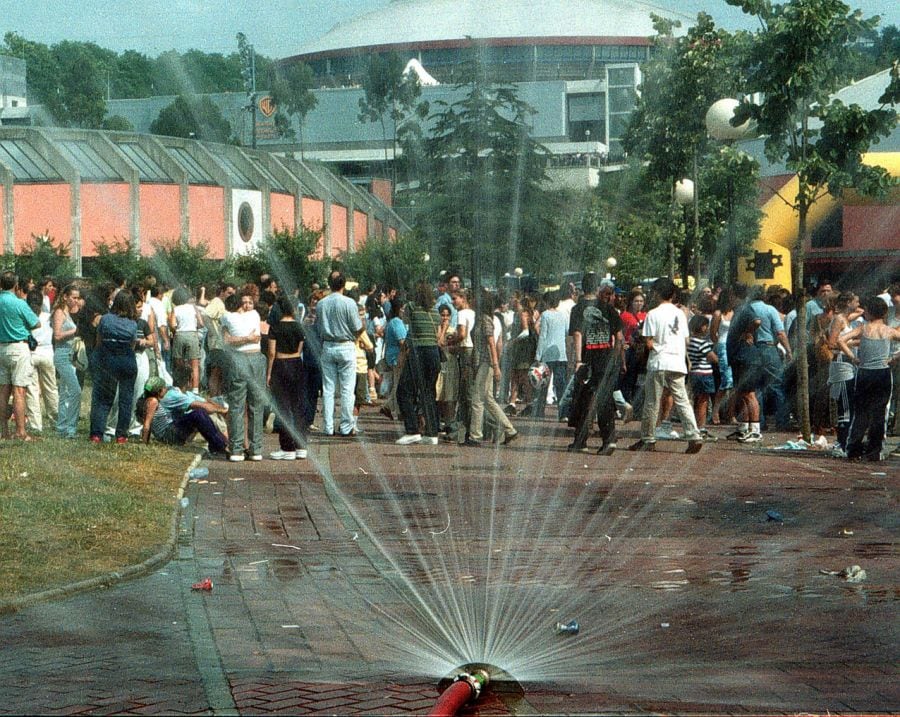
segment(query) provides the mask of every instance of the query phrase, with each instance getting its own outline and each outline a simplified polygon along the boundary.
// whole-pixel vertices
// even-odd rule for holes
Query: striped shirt
[[[437,328],[440,322],[440,315],[434,309],[424,309],[410,302],[407,306],[407,315],[409,323],[409,335],[414,346],[418,347],[437,346]]]
[[[708,337],[704,336],[691,336],[688,343],[687,352],[691,367],[690,373],[694,375],[713,375],[713,370],[712,365],[707,355],[713,351],[713,346]]]

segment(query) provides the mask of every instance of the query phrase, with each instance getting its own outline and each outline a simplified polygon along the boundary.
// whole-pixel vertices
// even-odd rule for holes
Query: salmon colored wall
[[[81,184],[81,223],[82,257],[91,257],[97,255],[96,245],[104,243],[109,244],[115,239],[130,240],[131,230],[131,215],[130,188],[128,184],[120,183]]]
[[[189,241],[193,246],[204,241],[209,248],[209,258],[216,259],[225,258],[226,248],[224,209],[224,188],[192,185],[188,189],[189,233]]]
[[[397,237],[397,232],[395,228],[391,227],[388,230],[388,234],[390,241],[396,241]]]
[[[387,206],[392,206],[392,184],[390,180],[376,178],[371,181],[370,188],[370,193],[379,199]]]
[[[332,256],[337,256],[342,252],[347,251],[349,245],[348,238],[348,211],[346,207],[336,204],[331,204],[331,252]]]
[[[140,220],[140,233],[141,253],[147,255],[152,253],[154,244],[163,240],[176,241],[180,239],[181,231],[181,218],[180,189],[179,185],[159,184],[141,184],[139,192]]]
[[[70,243],[72,239],[71,228],[71,188],[69,184],[15,184],[13,188],[14,238],[14,245],[16,253],[32,243],[32,235],[41,235],[47,232],[56,242]]]
[[[366,213],[354,209],[354,235],[355,249],[361,249],[365,244],[368,237],[368,217]]]
[[[324,226],[324,201],[303,196],[302,199],[303,225],[307,228],[313,230],[321,230]],[[324,235],[320,240],[316,250],[313,254],[314,258],[319,259],[323,257],[324,253]]]
[[[289,194],[273,193],[270,194],[270,218],[272,232],[286,228],[291,232],[294,227],[294,197]]]
[[[845,204],[843,210],[843,250],[867,250],[878,249],[886,252],[900,250],[900,204],[882,205],[866,205],[854,206]]]

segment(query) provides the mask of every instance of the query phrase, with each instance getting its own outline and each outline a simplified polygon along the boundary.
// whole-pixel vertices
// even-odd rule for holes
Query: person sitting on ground
[[[168,387],[161,377],[150,377],[144,387],[144,395],[139,399],[136,412],[143,425],[141,437],[144,443],[149,443],[151,435],[158,441],[172,445],[184,445],[191,441],[198,431],[206,440],[211,454],[225,454],[227,445],[226,436],[216,427],[209,414],[224,415],[228,413],[228,407],[205,400],[200,396],[191,392],[184,392],[175,387]]]

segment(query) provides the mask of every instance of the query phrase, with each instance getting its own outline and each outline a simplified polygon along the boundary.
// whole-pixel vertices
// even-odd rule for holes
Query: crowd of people
[[[386,420],[403,422],[397,444],[509,445],[520,436],[513,419],[546,419],[548,407],[573,433],[567,450],[608,455],[618,448],[616,424],[640,418],[640,437],[628,449],[653,452],[659,440],[685,439],[687,453],[698,453],[720,425],[734,425],[726,437],[747,444],[761,443],[769,421],[779,430],[796,430],[798,390],[796,355],[805,350],[809,365],[809,399],[814,433],[834,436],[833,455],[853,460],[885,458],[885,436],[900,431],[895,383],[900,377],[900,284],[863,299],[822,279],[806,308],[808,341],[802,348],[791,293],[778,287],[712,286],[691,294],[666,278],[624,292],[610,279],[586,272],[580,284],[534,294],[464,287],[459,271],[444,272],[436,285],[420,280],[406,294],[390,287],[350,287],[340,271],[331,272],[326,290],[314,285],[308,293],[285,292],[271,275],[241,287],[225,281],[216,287],[167,287],[153,277],[133,287],[120,282],[58,286],[53,278],[22,282],[11,272],[0,274],[0,398],[2,437],[24,440],[53,431],[62,438],[76,438],[86,378],[91,384],[88,437],[91,441],[188,443],[199,433],[212,453],[232,461],[263,460],[263,435],[268,425],[278,436],[279,448],[268,456],[275,460],[306,459],[310,434],[351,437],[360,434],[359,412],[378,405]],[[600,445],[588,446],[595,421]]]

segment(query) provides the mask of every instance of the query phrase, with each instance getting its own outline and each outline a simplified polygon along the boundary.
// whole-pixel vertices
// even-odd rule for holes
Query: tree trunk
[[[804,196],[800,201],[798,208],[799,218],[799,227],[797,243],[792,254],[792,281],[797,313],[797,341],[795,357],[797,372],[797,417],[804,441],[811,442],[811,428],[809,382],[809,371],[807,345],[807,325],[806,296],[804,288],[804,267],[805,247],[808,231],[807,221],[808,207]]]

